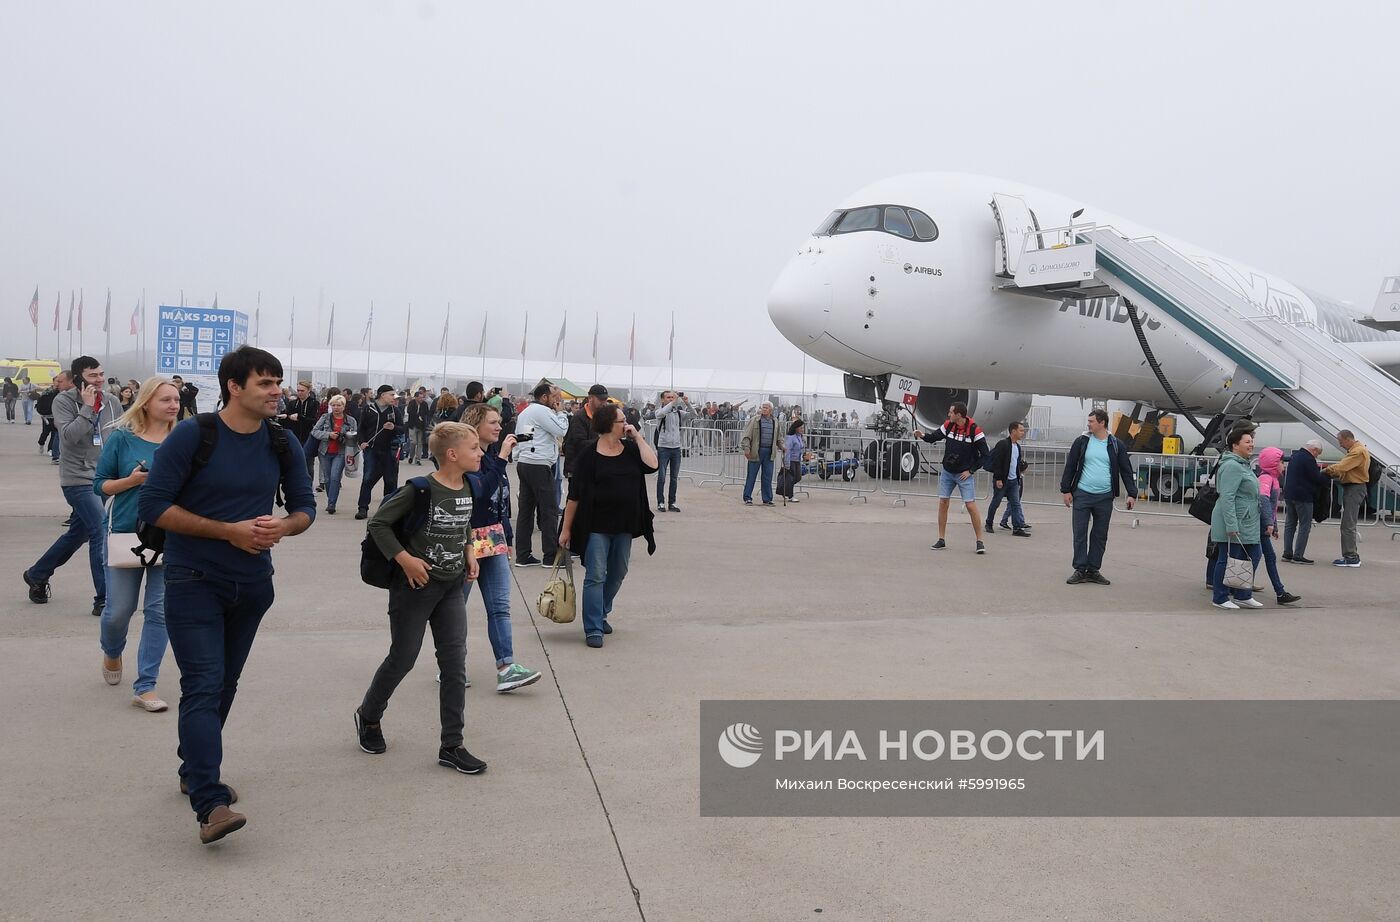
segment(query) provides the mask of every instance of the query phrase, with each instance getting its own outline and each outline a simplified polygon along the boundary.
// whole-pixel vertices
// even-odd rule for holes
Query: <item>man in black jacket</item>
[[[406,420],[409,443],[409,464],[420,465],[422,458],[427,456],[426,438],[431,419],[432,405],[428,398],[427,387],[420,387],[416,393],[414,399],[407,405]]]
[[[1022,476],[1028,465],[1024,458],[1020,443],[1026,430],[1025,423],[1018,421],[1009,424],[1007,437],[1000,440],[991,453],[990,463],[994,489],[994,493],[989,505],[985,527],[987,534],[993,533],[996,512],[1001,501],[1005,497],[1007,507],[1001,519],[1001,528],[1012,528],[1013,536],[1030,537],[1029,526],[1025,521],[1021,500],[1023,480]]]
[[[1060,486],[1066,506],[1071,508],[1074,546],[1074,574],[1066,580],[1069,585],[1090,582],[1109,586],[1110,581],[1101,574],[1100,569],[1105,551],[1114,498],[1118,496],[1120,481],[1128,496],[1126,507],[1133,510],[1137,495],[1136,479],[1128,450],[1107,430],[1108,416],[1104,410],[1093,409],[1087,419],[1088,432],[1075,440],[1069,451]]]
[[[1284,498],[1286,514],[1283,560],[1300,564],[1310,565],[1315,562],[1305,556],[1311,527],[1313,523],[1314,499],[1320,487],[1326,486],[1330,489],[1330,480],[1320,469],[1317,460],[1323,449],[1321,441],[1313,439],[1293,452],[1289,461],[1284,481]]]
[[[358,424],[358,438],[362,444],[363,472],[356,519],[366,519],[374,485],[381,477],[384,482],[383,498],[392,495],[398,487],[398,451],[400,438],[405,427],[403,412],[396,404],[396,392],[390,384],[380,385],[375,400],[362,409]]]
[[[929,443],[945,440],[942,468],[939,473],[939,486],[938,539],[930,549],[941,550],[946,548],[946,532],[949,506],[953,492],[958,491],[971,519],[976,541],[976,554],[985,554],[985,548],[981,526],[982,522],[977,510],[975,475],[987,453],[986,435],[968,415],[966,403],[956,402],[950,406],[948,419],[936,430],[927,434],[920,430],[914,432],[915,437]]]
[[[308,442],[312,430],[319,416],[319,403],[310,380],[298,381],[295,397],[288,402],[283,413],[278,415],[277,420],[304,448],[308,477],[314,479],[314,467],[316,452],[309,449]]]
[[[587,445],[597,440],[597,436],[592,429],[591,419],[595,411],[606,404],[609,396],[606,387],[600,384],[595,384],[589,389],[585,405],[570,418],[568,431],[564,438],[564,472],[566,477],[571,476],[578,459]]]

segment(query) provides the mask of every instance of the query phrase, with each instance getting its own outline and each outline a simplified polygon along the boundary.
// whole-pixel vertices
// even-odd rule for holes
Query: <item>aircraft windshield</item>
[[[892,234],[903,239],[919,242],[928,242],[938,238],[938,229],[933,220],[926,214],[918,209],[896,205],[872,205],[852,209],[833,211],[814,232],[814,236],[826,236],[865,231],[878,231]]]

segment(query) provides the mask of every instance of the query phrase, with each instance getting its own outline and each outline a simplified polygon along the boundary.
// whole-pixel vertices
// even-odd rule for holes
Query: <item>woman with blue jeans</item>
[[[99,496],[111,497],[110,532],[132,535],[131,545],[136,546],[137,499],[159,446],[171,432],[180,410],[180,393],[171,380],[154,376],[142,386],[138,397],[118,421],[118,427],[106,439],[94,474],[93,491]],[[102,674],[109,686],[120,683],[123,669],[122,654],[126,645],[129,623],[135,611],[144,579],[143,621],[132,704],[149,712],[166,711],[168,706],[154,691],[167,642],[164,608],[165,587],[163,566],[119,567],[108,561],[106,571],[106,601],[101,617]]]
[[[783,459],[787,474],[783,495],[788,502],[795,503],[800,502],[794,497],[795,485],[802,479],[802,463],[810,457],[806,451],[805,438],[805,422],[797,418],[788,427],[785,439]]]
[[[649,554],[655,553],[652,512],[647,498],[645,476],[657,470],[657,454],[634,427],[627,423],[616,405],[606,404],[594,412],[591,423],[598,440],[587,446],[579,457],[569,482],[569,490],[559,542],[561,548],[581,547],[586,573],[583,596],[583,626],[588,647],[602,648],[604,635],[613,632],[607,620],[629,565],[632,539],[645,536]]]
[[[540,672],[514,662],[510,604],[512,581],[511,569],[513,536],[507,461],[516,443],[514,434],[501,439],[501,416],[498,410],[482,402],[469,407],[462,421],[476,430],[482,445],[486,446],[480,470],[466,474],[473,496],[471,520],[473,541],[467,550],[476,554],[479,570],[476,581],[480,586],[487,617],[488,636],[497,668],[497,692],[507,692],[533,684],[541,678]],[[464,603],[470,599],[472,580],[463,582]]]
[[[338,394],[331,397],[328,403],[328,412],[319,417],[310,435],[317,441],[322,475],[326,483],[327,514],[335,514],[347,452],[354,443],[357,435],[357,425],[354,417],[346,412],[346,402],[344,397]]]
[[[1213,606],[1220,609],[1260,608],[1263,604],[1252,597],[1252,588],[1234,589],[1223,585],[1228,558],[1249,559],[1252,563],[1251,574],[1259,565],[1262,554],[1260,543],[1260,484],[1250,465],[1254,439],[1252,430],[1235,429],[1228,436],[1229,451],[1222,457],[1216,473],[1217,501],[1212,513],[1211,538],[1220,550],[1228,548],[1228,554],[1217,552],[1213,580]]]

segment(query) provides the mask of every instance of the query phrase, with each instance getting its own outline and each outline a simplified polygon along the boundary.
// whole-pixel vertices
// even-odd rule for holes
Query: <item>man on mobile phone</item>
[[[103,505],[92,489],[95,470],[105,438],[116,425],[121,409],[119,403],[104,392],[104,370],[98,360],[89,356],[81,356],[73,360],[70,371],[75,386],[53,397],[52,414],[61,448],[59,459],[59,482],[65,498],[73,511],[72,524],[23,575],[31,602],[45,604],[52,595],[48,580],[85,542],[87,546],[95,594],[91,615],[100,618],[105,602],[105,554],[106,548]]]

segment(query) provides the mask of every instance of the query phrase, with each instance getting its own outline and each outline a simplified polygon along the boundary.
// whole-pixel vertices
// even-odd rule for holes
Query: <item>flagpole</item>
[[[40,358],[39,351],[39,328],[38,317],[37,294],[36,289],[35,302],[35,307],[34,330],[35,338],[34,357],[36,360]]]
[[[104,309],[104,326],[106,334],[106,349],[104,358],[109,361],[111,360],[111,348],[110,337],[111,333],[110,329],[111,325],[110,310],[111,299],[110,298],[110,289],[108,289],[106,306]]]
[[[411,328],[411,314],[412,306],[410,301],[408,307],[408,313],[405,338],[403,365],[403,373],[405,381],[404,386],[406,390],[409,387],[408,374],[408,357],[409,339]]]
[[[78,336],[79,353],[83,353],[83,310],[84,304],[83,289],[80,287],[79,296]]]
[[[67,329],[69,333],[69,356],[70,360],[74,357],[73,348],[73,321],[74,307],[73,294],[70,289],[70,311],[68,316]]]
[[[526,345],[528,337],[528,311],[525,311],[525,317],[524,330],[522,338],[521,360],[522,364],[522,374],[521,372],[522,390],[525,380],[525,363]],[[483,380],[485,377],[485,372],[484,349],[483,350]]]
[[[599,328],[599,316],[597,311],[595,311],[595,333],[593,343],[594,375],[594,382],[598,383],[598,365],[597,344]]]
[[[670,372],[670,388],[674,389],[675,385],[674,378],[674,310],[671,313],[671,331],[669,344]]]
[[[294,361],[295,339],[294,333],[295,329],[295,295],[293,295],[292,300],[289,335],[289,371],[294,374]],[[182,303],[183,301],[183,291],[182,293]]]
[[[372,324],[374,303],[372,299],[371,303],[369,320],[367,326],[365,339],[366,341],[366,378],[369,379],[370,375],[370,352],[372,348]]]
[[[485,311],[483,319],[483,328],[482,337],[479,345],[479,349],[481,360],[481,377],[484,385],[486,363],[485,350],[487,326],[489,321],[489,311]]]
[[[58,318],[61,306],[61,291],[56,295],[55,320],[55,329],[56,345],[55,360],[61,362],[62,353],[61,344],[61,333],[58,322]]]
[[[450,326],[450,300],[447,303],[447,314],[445,318],[443,335],[441,344],[443,364],[442,365],[442,373],[440,387],[446,386],[447,362],[447,343]]]
[[[331,313],[330,325],[328,331],[327,345],[329,350],[328,361],[329,367],[328,372],[329,376],[328,383],[333,382],[334,377],[333,368],[334,346],[333,342],[334,328],[333,329],[335,303],[333,302]]]
[[[629,384],[629,399],[635,399],[634,395],[635,385],[635,311],[632,320],[632,334],[629,346],[630,379]]]
[[[144,356],[144,347],[146,339],[146,328],[145,323],[146,309],[146,292],[143,287],[141,295],[139,323],[138,359],[142,374],[145,375]]]
[[[557,345],[561,360],[560,373],[561,378],[565,377],[566,343],[567,310],[564,313],[564,320],[561,329],[561,337]]]
[[[254,331],[255,347],[260,346],[260,311],[261,295],[260,290],[257,293],[257,305],[255,311],[255,317],[256,323]]]

